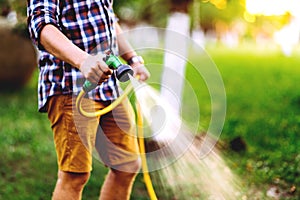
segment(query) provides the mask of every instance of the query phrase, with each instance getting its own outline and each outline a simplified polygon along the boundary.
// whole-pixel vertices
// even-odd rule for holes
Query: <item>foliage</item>
[[[193,19],[194,12],[199,12],[201,25],[205,28],[206,27],[212,27],[217,20],[222,21],[226,23],[229,23],[236,19],[241,17],[244,10],[244,8],[240,1],[234,0],[228,1],[220,1],[225,2],[225,6],[219,7],[215,2],[217,1],[206,1],[198,0],[190,1],[186,1],[185,0],[183,4],[182,1],[168,0],[154,0],[148,1],[144,0],[138,1],[128,0],[130,1],[114,1],[116,11],[122,20],[128,22],[137,22],[144,21],[151,24],[158,26],[165,26],[166,19],[168,15],[171,11],[186,11],[185,6],[189,4],[189,9],[187,10]],[[200,1],[200,10],[195,11],[193,7],[196,1]]]
[[[200,10],[199,9],[200,15],[200,21],[202,25],[202,27],[210,27],[214,25],[217,21],[221,21],[225,23],[229,24],[233,21],[242,17],[245,9],[242,4],[241,5],[240,1],[235,0],[231,0],[233,1],[228,1],[226,5],[224,7],[220,8],[219,8],[210,2],[208,1],[201,1]]]
[[[128,24],[135,24],[143,22],[149,23],[159,27],[163,27],[165,26],[167,17],[169,12],[170,6],[168,2],[170,0],[156,0],[144,1],[146,0],[139,1],[130,0],[126,1],[114,1],[114,7],[117,14],[121,21],[122,21]]]
[[[189,1],[175,0],[142,0],[138,1],[130,0],[125,1],[114,1],[114,8],[120,20],[129,24],[134,24],[142,22],[146,22],[153,25],[160,27],[165,27],[167,17],[171,10],[178,10],[185,11],[188,4],[192,7],[194,3],[190,0]],[[227,2],[225,7],[220,8],[214,4],[214,1],[201,1],[200,11],[202,25],[207,26],[217,20],[221,20],[228,23],[237,17],[242,16],[241,11],[243,11],[243,8],[239,1],[233,0]],[[12,8],[17,11],[18,15],[21,17],[26,17],[26,1],[20,0],[11,1]],[[193,12],[190,7],[190,14],[192,17]],[[8,1],[6,0],[1,0],[0,3]],[[193,0],[198,1],[200,0]]]
[[[26,17],[26,13],[27,1],[19,0],[12,0],[10,1],[13,11],[14,9],[17,13],[19,18],[24,19],[22,18]]]
[[[36,51],[31,42],[28,38],[28,33],[26,28],[19,25],[13,28],[0,28],[0,46],[2,47],[0,50],[0,60],[2,60],[0,67],[0,90],[6,90],[19,89],[23,87],[28,81],[31,77],[33,71],[37,65],[37,58]]]
[[[0,6],[1,8],[5,6],[9,5],[9,0],[0,0]]]

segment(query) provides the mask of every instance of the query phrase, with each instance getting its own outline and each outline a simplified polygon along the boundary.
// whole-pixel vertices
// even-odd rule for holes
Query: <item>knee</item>
[[[137,160],[124,164],[117,166],[113,167],[111,170],[116,176],[124,178],[133,179],[140,170],[141,168],[141,163],[140,159],[137,159]]]
[[[113,167],[118,171],[126,172],[127,173],[134,174],[138,173],[141,168],[141,161],[140,159],[136,159],[136,160],[126,163]]]
[[[61,184],[70,189],[77,190],[79,191],[83,189],[83,188],[87,182],[90,176],[90,174],[89,172],[85,173],[81,173],[65,172],[59,172],[59,177],[58,177]]]
[[[138,159],[134,161],[133,162],[131,166],[132,170],[134,173],[138,173],[140,170],[142,166],[141,159]]]

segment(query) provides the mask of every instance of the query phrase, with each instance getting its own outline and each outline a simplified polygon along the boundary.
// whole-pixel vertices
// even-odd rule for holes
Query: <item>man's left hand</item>
[[[134,63],[130,66],[132,66],[134,73],[134,77],[139,76],[139,80],[141,81],[145,81],[150,77],[150,73],[144,65],[145,64],[138,63]]]

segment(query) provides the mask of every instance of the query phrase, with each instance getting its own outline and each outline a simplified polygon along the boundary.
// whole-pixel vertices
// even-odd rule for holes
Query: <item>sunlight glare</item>
[[[246,11],[253,15],[264,15],[268,16],[279,15],[283,15],[287,13],[289,13],[293,15],[299,15],[298,13],[300,6],[300,1],[298,0],[246,0]]]

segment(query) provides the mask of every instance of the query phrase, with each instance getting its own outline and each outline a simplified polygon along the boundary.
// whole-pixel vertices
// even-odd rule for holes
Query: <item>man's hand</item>
[[[73,44],[68,38],[59,31],[56,27],[51,24],[47,24],[42,30],[40,38],[40,42],[49,53],[62,60],[81,70],[81,71],[86,79],[95,84],[100,84],[105,81],[111,76],[112,72],[103,60],[103,55],[92,56],[87,53],[83,51],[78,47]]]
[[[150,74],[146,67],[143,64],[139,63],[135,63],[131,65],[133,69],[134,73],[134,77],[137,76],[139,76],[139,80],[144,81],[146,81],[150,76]]]
[[[137,55],[129,43],[124,36],[123,31],[118,23],[116,23],[117,40],[119,49],[119,52],[122,58],[127,61],[131,58]],[[134,77],[135,76],[139,75],[140,77],[139,79],[142,81],[146,81],[150,76],[150,74],[142,62],[135,62],[131,64],[130,64],[133,69],[134,73]]]
[[[79,68],[80,70],[83,74],[85,78],[91,82],[96,84],[100,84],[106,81],[112,75],[112,71],[108,66],[103,60],[103,56],[99,55],[93,56],[89,55],[80,66]]]

